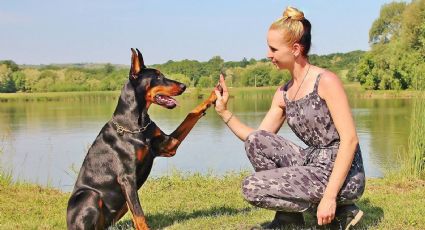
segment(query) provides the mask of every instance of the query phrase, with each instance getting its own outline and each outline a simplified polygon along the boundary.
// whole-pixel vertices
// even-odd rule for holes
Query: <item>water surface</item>
[[[91,97],[87,95],[83,97],[67,101],[31,102],[12,102],[0,103],[0,147],[4,149],[0,158],[1,164],[5,170],[12,173],[14,179],[28,181],[59,188],[65,191],[71,191],[77,174],[88,148],[94,140],[102,127],[111,117],[117,103],[117,95]],[[400,158],[406,148],[410,125],[411,99],[358,99],[350,98],[350,103],[354,117],[365,164],[367,177],[381,177],[386,170],[397,169],[400,165]],[[151,176],[167,175],[176,170],[187,172],[212,173],[221,175],[229,171],[253,170],[245,154],[243,143],[231,132],[211,108],[205,117],[201,119],[179,148],[176,155],[171,158],[157,158],[154,163]],[[258,127],[269,107],[274,90],[240,91],[230,99],[229,108],[238,118],[251,127]],[[195,96],[177,97],[181,105],[173,110],[167,110],[155,105],[150,110],[151,118],[167,133],[171,133],[179,124],[193,107],[203,101]],[[285,123],[278,133],[304,147],[307,146],[296,137]]]

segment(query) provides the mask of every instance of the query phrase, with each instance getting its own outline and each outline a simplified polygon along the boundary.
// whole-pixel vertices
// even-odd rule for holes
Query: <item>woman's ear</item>
[[[299,57],[302,53],[302,46],[298,43],[294,43],[292,47],[292,52],[295,58]]]

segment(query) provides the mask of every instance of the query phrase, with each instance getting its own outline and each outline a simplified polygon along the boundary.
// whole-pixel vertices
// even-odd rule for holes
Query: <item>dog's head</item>
[[[177,101],[171,96],[176,96],[181,94],[186,90],[186,86],[182,83],[166,78],[159,70],[151,68],[147,68],[144,64],[143,58],[141,52],[137,49],[135,50],[132,48],[131,66],[129,74],[129,80],[135,89],[136,93],[136,97],[144,97],[145,102],[146,100],[147,108],[151,103],[157,104],[166,108],[171,109],[177,105]]]

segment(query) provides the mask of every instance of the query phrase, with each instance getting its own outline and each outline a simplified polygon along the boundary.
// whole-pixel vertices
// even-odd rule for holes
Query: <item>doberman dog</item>
[[[67,223],[68,229],[104,229],[116,222],[130,209],[135,229],[149,229],[138,196],[138,190],[145,182],[151,170],[154,158],[158,156],[171,157],[176,154],[176,150],[197,122],[211,105],[215,103],[216,97],[214,90],[207,99],[192,110],[174,132],[169,135],[165,134],[149,117],[148,110],[151,104],[156,104],[172,110],[176,105],[176,100],[171,97],[182,94],[187,86],[179,82],[168,79],[159,71],[145,66],[142,55],[138,49],[132,49],[132,59],[129,78],[122,90],[112,119],[104,125],[85,157],[67,207]]]

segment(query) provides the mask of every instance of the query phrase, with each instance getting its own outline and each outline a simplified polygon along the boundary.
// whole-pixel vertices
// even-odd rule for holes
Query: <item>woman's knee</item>
[[[264,130],[257,130],[255,131],[254,131],[249,134],[244,142],[245,150],[247,154],[247,155],[251,156],[255,154],[255,149],[257,145],[264,142],[264,138],[269,135],[270,135],[274,134]]]
[[[306,209],[310,205],[305,202],[295,201],[291,201],[291,199],[285,196],[280,196],[273,195],[273,188],[266,183],[255,173],[247,177],[243,180],[242,185],[242,194],[244,199],[249,203],[254,206],[274,210],[283,210],[291,212],[298,212]]]
[[[248,134],[248,135],[245,141],[245,145],[251,143],[252,143],[261,136],[261,133],[265,131],[263,130],[255,130]]]
[[[254,174],[245,178],[242,182],[242,194],[245,200],[250,203],[254,205],[260,200],[261,200],[260,189],[257,185],[258,182],[260,181],[259,178],[255,177]]]

